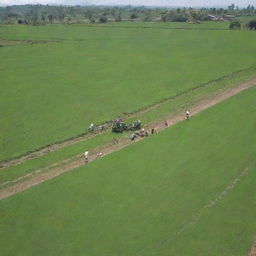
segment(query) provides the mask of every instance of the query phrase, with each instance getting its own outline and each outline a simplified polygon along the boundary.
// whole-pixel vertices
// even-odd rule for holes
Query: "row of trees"
[[[188,22],[186,21],[197,22],[203,21],[209,19],[209,14],[218,16],[219,17],[224,17],[224,15],[252,15],[256,14],[256,9],[251,4],[245,8],[241,9],[233,4],[226,9],[220,8],[204,8],[200,9],[184,8],[178,8],[174,9],[162,8],[133,7],[131,6],[120,7],[72,6],[60,6],[38,5],[27,5],[0,7],[0,22],[8,24],[28,24],[37,25],[57,23],[68,23],[91,22],[91,23],[98,22],[104,23],[110,21],[118,22],[124,20],[156,21],[173,22]]]
[[[206,11],[202,10],[198,10],[190,8],[187,9],[185,8],[182,9],[178,8],[179,9],[169,10],[165,12],[161,15],[161,20],[164,22],[185,22],[189,21],[193,22],[200,21],[204,21],[210,19],[208,18],[208,14]]]
[[[245,28],[251,30],[256,30],[256,20],[253,20],[249,21],[249,22],[245,24]],[[241,22],[237,21],[233,21],[233,23],[232,21],[229,27],[231,29],[241,29],[242,27],[242,26]]]

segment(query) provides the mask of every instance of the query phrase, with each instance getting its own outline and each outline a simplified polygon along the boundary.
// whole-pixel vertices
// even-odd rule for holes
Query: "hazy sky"
[[[248,4],[252,4],[256,7],[256,0],[0,0],[0,4],[4,5],[21,4],[38,4],[36,3],[45,4],[60,4],[71,5],[96,4],[105,5],[114,4],[114,5],[121,4],[141,5],[150,6],[215,6],[219,6],[228,5],[233,3],[239,6],[247,6]]]

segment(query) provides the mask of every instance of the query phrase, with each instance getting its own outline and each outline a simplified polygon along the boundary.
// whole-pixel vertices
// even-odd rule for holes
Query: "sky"
[[[238,6],[242,7],[246,6],[250,4],[256,6],[256,0],[0,0],[0,5],[12,5],[17,4],[15,5],[24,4],[52,4],[75,5],[84,5],[88,4],[103,5],[125,5],[132,4],[130,5],[159,6],[182,6],[186,7],[212,6],[227,6],[233,3]]]

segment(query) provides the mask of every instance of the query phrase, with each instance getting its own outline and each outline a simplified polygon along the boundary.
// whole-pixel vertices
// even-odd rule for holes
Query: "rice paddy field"
[[[121,23],[30,26],[0,25],[0,238],[0,256],[58,255],[97,256],[247,256],[256,240],[256,185],[256,31],[228,31],[228,22],[207,22],[200,24],[148,22],[119,22]],[[89,123],[99,124],[124,116],[127,122],[141,119],[145,129],[184,114],[185,110],[201,105],[201,109],[188,120],[177,121],[153,135],[134,142],[129,141],[131,133],[115,134],[108,130],[60,147],[25,159],[16,163],[10,161],[50,145],[86,134]],[[111,151],[103,157],[85,164],[82,155],[86,149],[91,153],[113,147],[112,137],[119,139],[119,145],[125,142],[125,147]],[[75,159],[83,160],[81,165],[76,165],[57,177],[30,184],[30,177],[44,175],[65,167]],[[28,189],[2,197],[2,191],[9,191],[28,182]],[[247,21],[248,17],[238,17],[242,21]],[[238,90],[241,86],[247,84],[246,89]],[[224,97],[233,90],[237,92]]]
[[[173,29],[176,25],[164,26],[171,29],[163,29],[163,24],[150,25],[145,29],[139,25],[127,28],[128,24],[115,26],[58,25],[46,26],[0,26],[0,37],[11,44],[0,48],[1,63],[0,70],[1,98],[0,102],[1,116],[1,152],[0,161],[6,161],[42,147],[87,132],[87,128],[90,123],[99,123],[111,120],[124,113],[129,113],[185,91],[201,84],[240,70],[255,66],[256,34],[250,31],[206,30],[193,29],[195,25],[184,24],[189,29]],[[208,26],[223,26],[216,23]],[[200,24],[203,26],[207,28],[206,24]]]
[[[184,121],[157,134],[126,148],[59,177],[1,201],[0,224],[1,239],[0,243],[2,255],[146,255],[228,255],[247,255],[253,242],[256,226],[255,216],[256,212],[255,182],[256,174],[255,119],[251,115],[256,111],[255,106],[256,87],[253,87],[193,117],[188,121]]]

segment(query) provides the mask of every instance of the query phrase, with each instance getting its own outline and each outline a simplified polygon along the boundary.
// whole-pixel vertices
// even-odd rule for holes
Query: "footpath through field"
[[[66,140],[58,143],[52,144],[28,153],[24,155],[8,161],[0,163],[0,170],[6,168],[20,164],[28,160],[34,159],[45,155],[49,153],[74,144],[84,141],[97,135],[103,132],[100,131],[92,133],[86,133]],[[256,65],[248,68],[230,73],[214,80],[212,80],[189,89],[171,97],[158,102],[139,110],[132,113],[126,113],[123,117],[126,119],[136,117],[141,114],[145,113],[157,108],[162,105],[168,102],[188,94],[194,91],[196,91],[220,81],[232,78],[234,76],[244,72],[252,70],[256,71]],[[111,121],[104,124],[105,131],[111,127]]]
[[[3,183],[5,184],[0,184],[0,185],[4,187],[0,190],[0,200],[27,189],[31,187],[53,178],[63,173],[74,169],[85,164],[90,164],[85,162],[81,151],[81,154],[75,156],[53,164],[44,168],[38,169],[14,180]],[[256,77],[248,82],[242,83],[237,86],[225,91],[221,91],[215,94],[211,99],[203,100],[194,104],[190,109],[192,116],[226,99],[239,93],[244,90],[256,85]],[[130,135],[126,135],[120,138],[118,144],[109,145],[105,145],[96,148],[90,151],[90,162],[97,159],[97,155],[100,151],[104,156],[119,150],[129,145],[144,138],[137,138],[134,142],[129,139]],[[148,130],[153,127],[156,128],[157,132],[164,130],[166,127],[163,122],[156,121],[151,123],[144,127],[145,130]],[[170,127],[171,126],[179,122],[184,120],[184,113],[175,115],[166,119]]]
[[[254,244],[251,249],[251,250],[248,255],[249,256],[256,256],[256,240]]]

